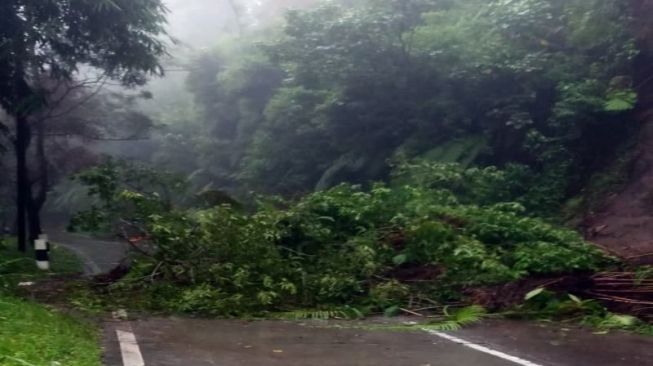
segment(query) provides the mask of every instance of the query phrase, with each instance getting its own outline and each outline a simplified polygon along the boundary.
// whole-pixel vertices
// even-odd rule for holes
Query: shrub
[[[378,310],[398,305],[413,294],[421,293],[442,301],[453,299],[464,287],[501,283],[532,275],[596,270],[607,262],[599,251],[584,242],[576,232],[553,226],[539,219],[524,216],[524,207],[517,203],[488,201],[481,206],[468,203],[436,179],[430,183],[421,178],[418,182],[405,181],[391,185],[377,184],[368,189],[350,185],[341,185],[326,191],[313,193],[295,202],[273,201],[277,204],[264,204],[251,214],[224,205],[201,210],[176,207],[161,209],[164,205],[156,203],[157,195],[128,191],[111,195],[116,202],[105,207],[129,207],[128,214],[123,219],[129,230],[138,230],[148,241],[129,276],[115,287],[124,290],[138,290],[158,300],[158,306],[168,310],[229,316],[314,308],[333,309],[352,304],[367,304]],[[440,176],[455,176],[461,172],[456,166],[431,167]],[[461,180],[470,192],[489,192],[477,187],[475,182],[488,182],[485,177],[470,182]],[[476,170],[482,176],[503,176],[502,170]],[[121,217],[120,211],[107,216]]]

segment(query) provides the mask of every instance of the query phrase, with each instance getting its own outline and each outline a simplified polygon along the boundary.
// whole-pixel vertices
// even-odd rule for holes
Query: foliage
[[[217,48],[196,57],[187,83],[200,115],[192,128],[207,132],[201,136],[189,136],[187,124],[180,124],[173,151],[165,143],[158,153],[171,163],[187,155],[182,166],[203,172],[197,178],[241,194],[249,189],[292,197],[315,189],[322,190],[344,182],[365,184],[388,177],[388,160],[421,158],[467,166],[520,166],[511,183],[529,191],[521,202],[534,214],[554,216],[563,200],[577,194],[601,165],[608,164],[617,146],[635,132],[622,122],[638,100],[633,84],[632,65],[638,53],[630,28],[630,9],[625,2],[614,0],[525,0],[403,1],[329,2],[309,10],[288,12],[285,24],[246,34],[239,42],[224,39]]]
[[[2,11],[6,18],[0,29],[0,48],[2,71],[0,75],[0,84],[5,92],[0,97],[0,103],[12,114],[26,104],[25,95],[16,94],[15,77],[26,77],[30,68],[49,71],[55,79],[67,79],[77,72],[80,64],[88,65],[104,71],[111,77],[129,84],[142,84],[146,73],[160,73],[157,57],[165,53],[164,45],[158,37],[164,34],[165,6],[158,0],[106,0],[94,2],[80,1],[73,2],[54,0],[12,0],[3,2]],[[36,44],[39,50],[35,53]]]
[[[453,331],[458,330],[468,325],[481,321],[486,316],[486,310],[480,306],[474,305],[466,307],[457,310],[450,314],[445,307],[443,320],[420,326],[421,329],[436,331]]]
[[[653,329],[649,323],[630,315],[614,313],[610,312],[596,300],[590,299],[582,299],[572,294],[561,294],[550,291],[544,288],[537,288],[525,295],[525,303],[515,310],[515,314],[519,316],[543,320],[572,321],[595,328],[600,332],[607,332],[611,330],[626,330],[646,334],[653,334]]]
[[[110,231],[112,226],[118,218],[107,215],[120,211],[124,214],[129,210],[135,211],[136,216],[138,212],[164,210],[172,205],[175,200],[180,203],[181,193],[186,192],[186,181],[174,174],[160,171],[144,165],[130,164],[122,160],[116,161],[109,159],[103,164],[85,171],[73,178],[83,186],[89,188],[86,192],[90,198],[90,206],[71,221],[70,229],[80,231]],[[123,195],[130,196],[130,205],[119,207],[113,205],[128,202],[119,197]]]
[[[41,234],[40,212],[47,196],[47,165],[44,150],[44,122],[48,107],[62,105],[70,94],[77,94],[74,89],[83,89],[92,82],[61,92],[59,87],[85,75],[97,75],[96,83],[101,87],[107,79],[118,81],[123,85],[131,87],[144,84],[148,76],[163,74],[158,58],[165,55],[165,5],[159,0],[111,0],[91,1],[37,0],[7,0],[0,4],[3,21],[0,25],[0,105],[2,112],[10,117],[14,126],[13,142],[16,161],[16,221],[17,243],[20,250],[25,251],[27,244],[27,220],[29,223],[31,240]],[[37,158],[39,162],[39,179],[30,178],[31,173],[28,164],[33,158],[28,152],[34,129],[38,137]],[[41,184],[36,199],[32,193],[32,184],[37,181]],[[49,83],[57,84],[52,90],[47,87]],[[67,108],[63,114],[69,113],[75,108]],[[2,123],[2,130],[8,133],[8,128]]]
[[[136,291],[150,298],[144,301],[159,309],[227,316],[299,309],[339,309],[345,305],[358,304],[365,308],[382,310],[403,304],[411,294],[422,293],[441,301],[454,300],[465,287],[507,282],[531,275],[595,270],[608,262],[599,251],[584,243],[577,233],[555,227],[540,220],[522,216],[523,209],[518,203],[490,202],[480,205],[466,203],[454,191],[444,188],[436,178],[431,183],[422,176],[420,181],[388,186],[380,183],[367,190],[351,185],[340,185],[329,190],[310,194],[294,203],[262,197],[256,212],[246,213],[224,205],[206,209],[186,208],[168,203],[162,196],[146,191],[114,190],[118,183],[103,179],[88,180],[92,192],[117,191],[121,193],[102,195],[110,200],[101,207],[112,211],[107,217],[121,218],[123,232],[129,230],[145,239],[128,277],[113,286],[113,293]],[[446,177],[455,175],[461,169],[450,165],[430,168]],[[108,164],[93,171],[110,172],[117,167]],[[479,187],[468,186],[476,192],[486,181],[480,180]],[[114,180],[118,174],[108,173],[103,176]]]
[[[341,319],[357,319],[363,317],[363,313],[357,309],[349,306],[343,306],[345,307],[327,310],[297,310],[275,314],[274,315],[275,318],[297,320],[309,319],[318,320]]]
[[[611,91],[608,95],[608,99],[605,105],[605,110],[611,112],[620,112],[632,110],[637,102],[637,93],[631,89],[627,90]]]

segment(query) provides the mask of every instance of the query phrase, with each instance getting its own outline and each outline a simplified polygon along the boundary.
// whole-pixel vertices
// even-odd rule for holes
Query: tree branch
[[[149,137],[136,136],[126,137],[118,137],[114,138],[110,137],[94,136],[89,136],[80,134],[70,133],[49,133],[44,136],[51,137],[61,137],[68,138],[77,137],[82,139],[98,141],[142,141],[149,140]]]

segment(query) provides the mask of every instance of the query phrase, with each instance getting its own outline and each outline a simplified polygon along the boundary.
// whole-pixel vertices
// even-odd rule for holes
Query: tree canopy
[[[189,126],[172,123],[158,155],[161,161],[194,160],[183,168],[187,173],[196,172],[201,185],[209,183],[242,192],[248,189],[290,195],[328,187],[344,181],[361,183],[387,177],[391,163],[402,159],[423,158],[438,161],[501,166],[515,163],[525,165],[556,191],[545,194],[553,206],[582,187],[596,167],[607,162],[622,141],[626,140],[637,126],[623,122],[638,101],[633,82],[633,64],[639,53],[632,27],[631,7],[623,1],[496,0],[434,1],[380,1],[328,2],[310,9],[289,11],[282,25],[274,25],[223,41],[212,50],[202,52],[191,61],[187,88],[194,96],[197,117],[190,126],[207,133],[188,135]],[[190,148],[188,160],[180,150],[181,143]]]
[[[27,151],[31,137],[29,116],[44,108],[48,99],[47,90],[39,86],[38,82],[44,74],[51,80],[71,80],[82,71],[97,73],[107,78],[117,80],[127,86],[144,84],[147,74],[161,74],[158,58],[165,54],[164,29],[166,10],[161,0],[7,0],[0,3],[0,15],[3,20],[0,26],[0,105],[15,121],[15,135],[13,139],[17,163],[17,214],[19,246],[25,248],[25,211],[29,211],[30,183],[27,168]],[[33,228],[32,236],[38,235],[39,228]]]

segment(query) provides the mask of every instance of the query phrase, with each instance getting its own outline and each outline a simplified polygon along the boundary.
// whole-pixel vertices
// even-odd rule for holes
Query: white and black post
[[[50,252],[51,248],[51,247],[48,236],[47,234],[40,234],[38,237],[38,239],[45,240],[46,244],[46,246],[48,253]]]
[[[48,249],[47,239],[39,239],[35,241],[35,249],[36,263],[38,268],[45,271],[49,270],[50,268],[49,256]]]

